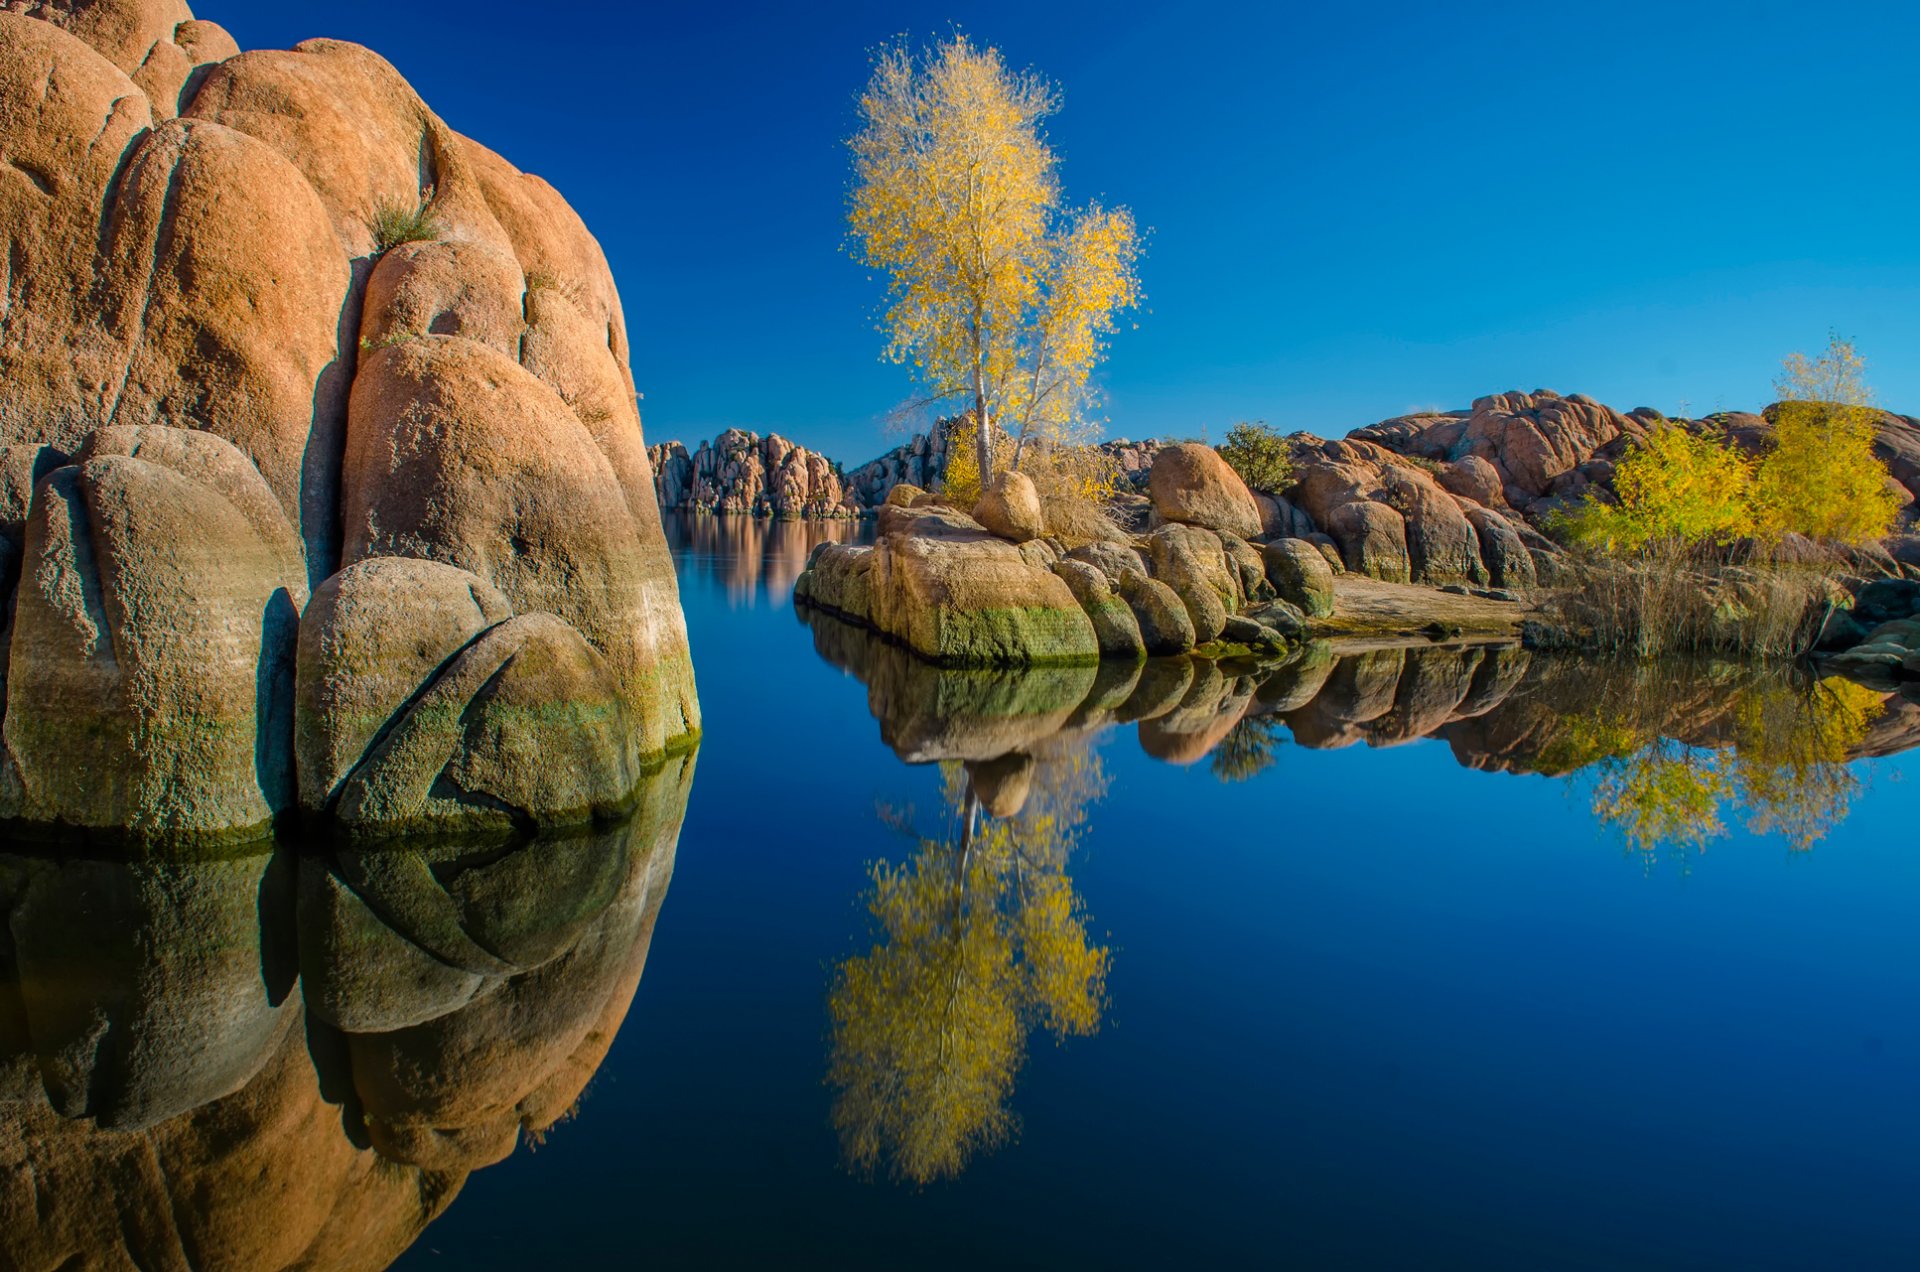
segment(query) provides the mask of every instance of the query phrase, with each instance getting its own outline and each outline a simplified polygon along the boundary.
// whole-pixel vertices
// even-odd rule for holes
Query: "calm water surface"
[[[758,534],[735,520],[674,528],[708,729],[669,897],[631,1013],[580,1113],[539,1149],[479,1175],[407,1262],[502,1267],[643,1257],[669,1266],[1288,1265],[1543,1267],[1903,1267],[1920,1260],[1920,859],[1910,758],[1873,759],[1839,770],[1860,788],[1834,793],[1832,771],[1802,775],[1804,808],[1749,809],[1733,788],[1716,805],[1725,833],[1700,839],[1701,807],[1596,818],[1675,776],[1604,763],[1573,779],[1470,768],[1526,767],[1529,725],[1452,728],[1453,739],[1314,750],[1283,725],[1233,740],[1254,759],[1163,762],[1189,740],[1133,724],[1097,732],[1089,748],[1105,780],[1085,811],[1066,869],[1090,943],[1110,950],[1098,1032],[1063,1040],[1030,1007],[1005,1140],[944,1156],[885,1143],[868,1169],[848,1165],[848,1128],[836,1128],[834,991],[848,959],[874,959],[872,862],[914,863],[922,836],[958,841],[963,825],[939,765],[907,765],[884,740],[861,678],[824,658],[787,597],[811,536],[798,526]],[[1605,751],[1621,689],[1596,685],[1584,704],[1597,718],[1551,763]],[[894,688],[894,741],[926,742],[910,718],[941,695],[924,682]],[[851,1120],[937,1140],[960,1119],[859,1110]],[[1653,689],[1711,720],[1740,687]],[[917,1077],[894,1095],[964,1103],[982,1084]],[[1911,717],[1896,700],[1854,750],[1895,747]],[[1034,776],[1071,786],[1074,746],[1065,742]],[[1686,773],[1688,751],[1666,747],[1681,789],[1735,781]],[[1295,714],[1319,745],[1339,743],[1339,722]],[[1763,700],[1749,729],[1783,731]],[[1797,811],[1827,832],[1809,845]],[[1636,839],[1665,827],[1683,842]]]
[[[495,1144],[399,1145],[489,1161],[399,1261],[401,1268],[1175,1266],[1574,1268],[1902,1268],[1920,1265],[1920,856],[1914,837],[1920,705],[1852,689],[1715,667],[1603,669],[1487,649],[1318,651],[1284,668],[1159,665],[1144,673],[938,674],[849,629],[795,614],[789,591],[820,528],[706,520],[671,527],[707,723],[675,856],[649,848],[670,826],[575,845],[553,860],[458,854],[429,868],[497,947],[549,959],[558,913],[571,949],[451,1042],[400,1027],[425,982],[387,987],[329,896],[414,896],[369,863],[282,863],[301,920],[298,950],[240,949],[235,977],[268,968],[269,1003],[231,1025],[271,1037],[279,1004],[302,991],[389,1033],[307,1031],[328,1098],[379,1124],[379,1089],[324,1079],[412,1045],[449,1107],[494,1109]],[[510,1153],[515,1112],[567,1100],[607,1047],[569,1120]],[[318,1177],[337,1118],[329,1107],[278,1156]],[[0,892],[40,875],[0,857]],[[126,1098],[191,1108],[196,1096],[168,1089]],[[511,911],[528,889],[544,893],[539,923]],[[234,916],[268,891],[248,875]]]

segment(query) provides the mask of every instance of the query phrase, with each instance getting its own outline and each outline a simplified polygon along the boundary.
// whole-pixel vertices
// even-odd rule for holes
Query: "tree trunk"
[[[992,478],[992,425],[985,399],[984,389],[978,371],[976,371],[975,407],[976,437],[976,453],[981,491],[985,490]]]
[[[971,324],[972,342],[972,370],[974,401],[974,419],[976,427],[976,453],[980,489],[983,493],[993,477],[991,423],[987,404],[984,377],[984,349],[982,313],[977,302]]]

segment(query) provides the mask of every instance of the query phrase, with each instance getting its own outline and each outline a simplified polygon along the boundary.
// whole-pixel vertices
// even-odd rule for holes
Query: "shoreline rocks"
[[[1517,636],[1531,608],[1511,593],[1450,594],[1437,589],[1335,574],[1319,547],[1299,539],[1275,539],[1259,547],[1234,532],[1258,521],[1258,508],[1240,480],[1206,447],[1163,447],[1155,460],[1156,511],[1177,514],[1145,535],[1073,545],[1049,535],[1039,504],[1014,514],[1032,483],[1016,472],[1003,475],[976,509],[1005,530],[999,535],[924,491],[898,484],[879,513],[879,537],[872,547],[823,542],[795,584],[795,601],[888,637],[935,665],[953,667],[1004,667],[1157,658],[1199,651],[1219,656],[1280,651],[1313,635]]]
[[[1219,645],[1233,624],[1229,648],[1281,648],[1300,634],[1288,615],[1268,622],[1258,607],[1276,599],[1259,552],[1230,530],[1173,520],[1132,543],[1108,538],[1073,547],[1045,532],[1045,514],[1025,475],[1007,472],[991,485],[976,509],[1004,530],[998,535],[931,495],[896,485],[880,513],[878,538],[872,548],[822,543],[794,587],[797,601],[885,635],[938,666],[999,667],[1137,660]],[[1168,506],[1185,517],[1226,521],[1239,526],[1258,519],[1251,497],[1216,457],[1217,469],[1195,453],[1170,447],[1155,462],[1170,474],[1161,486],[1177,494]]]

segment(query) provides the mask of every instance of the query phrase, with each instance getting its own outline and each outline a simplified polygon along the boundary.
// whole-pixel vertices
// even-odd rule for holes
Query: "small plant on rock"
[[[411,206],[399,201],[383,200],[376,205],[373,218],[369,225],[375,240],[377,252],[382,254],[405,243],[436,240],[444,235],[444,226],[429,211],[435,193],[430,187],[424,191],[418,204]]]

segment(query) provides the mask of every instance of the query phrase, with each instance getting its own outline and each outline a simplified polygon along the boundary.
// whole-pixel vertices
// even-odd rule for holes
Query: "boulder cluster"
[[[773,433],[765,437],[740,429],[729,429],[689,453],[684,444],[673,440],[648,449],[659,507],[663,511],[752,515],[785,520],[857,517],[863,507],[833,461]]]
[[[1340,440],[1295,439],[1295,483],[1269,514],[1269,525],[1334,545],[1348,569],[1385,581],[1525,590],[1557,577],[1560,552],[1537,528],[1541,519],[1597,482],[1609,482],[1614,458],[1647,432],[1649,411],[1625,416],[1581,396],[1565,397],[1543,390],[1531,394],[1509,393],[1479,399],[1470,411],[1404,417],[1357,430]]]
[[[623,805],[654,758],[697,733],[698,715],[684,626],[636,405],[622,306],[600,246],[554,189],[447,126],[388,63],[361,46],[329,40],[249,53],[179,0],[10,1],[0,7],[0,235],[7,243],[0,312],[0,585],[6,591],[0,817],[153,836],[250,833],[295,807],[365,829],[416,823],[556,824]]]
[[[951,666],[1089,664],[1104,659],[1132,661],[1220,644],[1277,650],[1305,635],[1308,616],[1331,612],[1332,568],[1319,550],[1306,544],[1256,546],[1261,514],[1249,490],[1210,446],[1185,444],[1158,450],[1149,482],[1157,525],[1144,535],[1130,536],[1113,526],[1106,537],[1073,544],[1051,531],[1035,484],[1019,471],[999,474],[967,515],[940,497],[903,484],[893,488],[879,514],[878,538],[871,547],[827,542],[816,549],[794,592],[806,604],[882,633],[936,664]]]
[[[1327,538],[1354,572],[1389,580],[1515,588],[1553,584],[1564,568],[1556,546],[1540,532],[1550,517],[1593,494],[1610,499],[1617,463],[1655,427],[1668,424],[1725,437],[1752,454],[1762,451],[1771,433],[1771,414],[1724,413],[1699,420],[1669,420],[1647,407],[1623,414],[1585,397],[1539,390],[1481,397],[1469,410],[1400,417],[1354,431],[1334,442],[1299,434],[1295,440],[1295,484],[1267,510],[1269,530]],[[1900,524],[1910,524],[1920,489],[1920,421],[1883,412],[1874,450],[1887,465],[1903,508]],[[1899,574],[1898,555],[1871,544],[1858,553],[1862,570]]]

